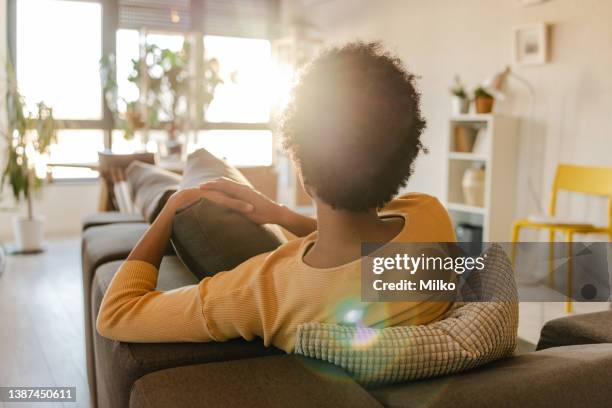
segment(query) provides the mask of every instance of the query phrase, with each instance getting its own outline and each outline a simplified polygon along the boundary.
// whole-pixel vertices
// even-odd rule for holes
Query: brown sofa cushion
[[[181,180],[181,176],[175,173],[162,169],[157,166],[136,161],[130,164],[125,171],[125,177],[130,186],[135,207],[142,216],[149,222],[153,222],[171,195],[178,190]]]
[[[295,356],[286,355],[227,362],[204,364],[158,371],[141,378],[135,383],[130,399],[130,408],[181,407],[185,408],[226,407],[305,407],[381,407],[381,405],[347,376],[342,370],[321,362]]]
[[[139,214],[133,214],[123,213],[116,211],[109,211],[105,212],[100,212],[92,214],[84,218],[82,222],[82,231],[92,227],[112,224],[125,223],[139,223],[144,222],[143,217]]]
[[[612,343],[612,310],[599,312],[582,314],[564,317],[552,320],[546,323],[542,329],[537,347],[538,350],[562,346],[584,344]]]
[[[282,354],[280,350],[273,348],[266,348],[259,339],[249,343],[241,338],[222,343],[125,343],[109,340],[100,336],[96,332],[94,336],[98,408],[119,408],[128,406],[130,392],[134,382],[144,375],[159,370],[192,364],[221,361],[277,354]],[[157,286],[158,290],[168,290],[197,283],[197,279],[173,256],[165,256],[162,261]],[[91,288],[91,323],[95,333],[95,323],[102,298],[121,263],[121,261],[104,264],[97,269]]]
[[[278,226],[266,225],[257,225],[238,213],[206,200],[201,200],[185,208],[178,211],[173,221],[172,243],[177,254],[189,269],[200,279],[218,272],[231,269],[248,259],[261,253],[273,250],[286,240]],[[238,170],[222,160],[217,158],[202,148],[189,156],[181,184],[181,188],[194,187],[216,178],[225,177],[244,184],[250,184]]]
[[[114,176],[123,175],[124,171],[132,162],[137,161],[145,163],[155,164],[157,160],[155,154],[146,152],[129,154],[115,154],[109,151],[103,151],[98,153],[99,161],[99,169],[100,175],[105,185],[109,201],[104,204],[103,210],[117,210],[116,199],[114,196]]]
[[[386,407],[403,408],[461,408],[484,407],[513,408],[517,407],[546,408],[550,407],[561,408],[583,407],[596,408],[609,407],[612,396],[609,380],[612,376],[612,344],[569,346],[549,349],[501,360],[468,372],[440,378],[418,381],[405,384],[390,386],[370,391],[373,396]]]

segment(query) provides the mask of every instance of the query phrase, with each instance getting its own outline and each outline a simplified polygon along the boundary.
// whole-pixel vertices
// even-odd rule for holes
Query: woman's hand
[[[253,209],[253,205],[243,200],[233,198],[221,191],[211,190],[206,190],[199,188],[188,188],[176,192],[169,198],[164,208],[165,211],[170,212],[173,216],[176,211],[189,205],[203,198],[242,213],[250,213]]]
[[[252,221],[258,224],[281,224],[287,208],[271,200],[264,195],[248,185],[239,183],[229,179],[221,178],[205,183],[200,186],[200,191],[204,194],[214,197],[212,201],[216,199],[218,203],[241,213]]]
[[[225,178],[221,178],[201,185],[200,189],[207,193],[215,193],[220,194],[226,198],[219,198],[219,203],[235,210],[241,213],[252,221],[258,224],[276,224],[281,226],[298,236],[305,236],[316,230],[317,224],[314,219],[295,213],[286,207],[271,200],[250,186],[233,181]],[[237,201],[242,202],[240,205]]]

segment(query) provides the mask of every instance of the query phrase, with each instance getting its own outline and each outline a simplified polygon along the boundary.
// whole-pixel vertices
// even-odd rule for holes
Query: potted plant
[[[138,87],[141,94],[137,100],[129,101],[118,97],[118,87],[116,75],[116,62],[113,54],[105,56],[100,60],[100,70],[106,104],[113,116],[116,126],[123,130],[125,139],[132,139],[137,130],[162,126],[168,131],[167,149],[170,154],[179,153],[181,148],[178,136],[184,129],[188,119],[189,94],[194,83],[189,72],[190,50],[187,42],[181,50],[174,51],[149,44],[145,48],[144,57],[132,60],[132,71],[127,79]],[[205,110],[213,99],[216,86],[223,81],[218,76],[219,63],[215,58],[204,62],[204,75],[203,106]]]
[[[466,91],[463,84],[462,84],[458,75],[456,75],[454,79],[454,83],[450,90],[452,96],[451,103],[452,114],[455,115],[464,114],[468,113],[469,107],[469,99]]]
[[[491,113],[493,109],[494,102],[494,98],[492,94],[487,91],[484,87],[480,86],[474,90],[474,96],[476,113],[480,114],[484,114]]]
[[[37,111],[35,116],[25,112],[23,99],[14,84],[9,84],[6,96],[7,124],[6,131],[3,135],[5,139],[7,161],[0,180],[0,194],[6,183],[10,185],[15,202],[26,201],[27,215],[15,215],[13,219],[13,230],[18,252],[36,252],[42,249],[44,218],[35,214],[33,207],[33,195],[36,189],[42,185],[42,179],[37,176],[35,168],[48,153],[50,146],[56,139],[56,125],[51,108],[41,102],[37,106]]]

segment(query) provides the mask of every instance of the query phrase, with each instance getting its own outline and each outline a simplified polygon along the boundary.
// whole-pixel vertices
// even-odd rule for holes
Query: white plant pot
[[[466,98],[461,98],[456,96],[452,96],[451,101],[451,107],[452,115],[457,115],[464,114],[468,113],[469,107],[469,100]]]
[[[44,218],[36,215],[32,220],[24,216],[14,216],[12,220],[13,222],[13,230],[18,251],[34,251],[41,250],[43,241],[44,231]]]

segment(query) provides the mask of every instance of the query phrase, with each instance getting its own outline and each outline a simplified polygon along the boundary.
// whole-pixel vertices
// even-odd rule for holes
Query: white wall
[[[57,183],[49,185],[43,188],[40,195],[34,203],[35,212],[45,217],[45,229],[47,237],[70,236],[77,236],[81,229],[81,220],[86,216],[96,211],[99,197],[99,186],[97,182],[83,183]],[[0,212],[0,241],[9,242],[12,238],[11,219],[15,213],[7,212]],[[22,205],[18,211],[25,215],[25,209]],[[4,205],[10,204],[11,199],[3,200]]]
[[[523,135],[520,141],[519,180],[517,202],[518,216],[535,211],[535,205],[529,197],[526,179],[531,178],[541,202],[546,206],[553,175],[557,164],[561,162],[612,166],[612,23],[612,0],[551,0],[537,6],[523,7],[515,0],[384,0],[302,0],[308,7],[299,7],[299,0],[285,0],[285,15],[301,14],[316,25],[328,43],[335,44],[353,40],[382,40],[387,47],[399,54],[409,69],[421,76],[419,84],[423,95],[423,110],[429,124],[424,139],[432,152],[419,160],[409,188],[444,197],[445,151],[449,105],[448,89],[455,73],[459,74],[469,86],[473,87],[513,61],[513,33],[516,26],[537,22],[552,23],[552,60],[548,65],[531,67],[515,67],[517,73],[531,82],[535,86],[536,100],[532,136]],[[574,197],[561,200],[560,207],[564,214],[585,215],[598,222],[606,222],[606,206],[603,200]],[[527,112],[528,95],[518,83],[510,82],[511,98],[498,105],[500,111],[525,117]]]

